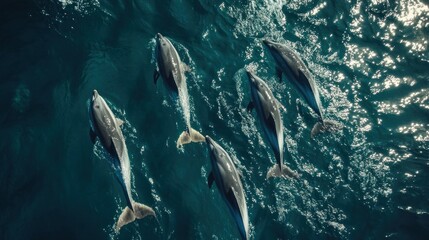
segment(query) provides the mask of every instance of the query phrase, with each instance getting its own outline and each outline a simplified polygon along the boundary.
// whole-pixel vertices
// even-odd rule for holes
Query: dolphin
[[[242,239],[249,239],[249,231],[248,214],[244,190],[239,174],[231,158],[225,150],[216,142],[207,135],[205,139],[208,147],[212,168],[211,172],[209,173],[207,181],[210,189],[214,181],[223,199],[226,203],[232,215],[237,226]]]
[[[177,141],[177,146],[178,148],[190,142],[205,142],[204,136],[190,126],[190,113],[189,98],[187,88],[185,74],[184,76],[185,71],[189,71],[189,67],[182,62],[176,50],[168,38],[164,37],[159,33],[156,34],[156,46],[155,51],[158,69],[155,69],[153,77],[155,85],[160,75],[161,76],[168,90],[174,94],[179,96],[179,101],[183,111],[186,125],[186,130],[182,132]]]
[[[280,108],[285,109],[274,96],[267,84],[260,78],[251,71],[247,71],[248,78],[250,86],[251,100],[246,108],[250,112],[255,108],[265,136],[274,152],[277,163],[272,167],[270,169],[267,174],[267,178],[274,177],[281,177],[296,178],[299,176],[283,163],[284,137],[282,119],[280,113]]]
[[[338,122],[331,120],[325,119],[323,115],[323,108],[320,99],[318,88],[309,70],[302,60],[295,51],[283,44],[277,43],[270,40],[263,40],[263,44],[267,47],[274,59],[276,64],[277,74],[281,82],[283,72],[286,76],[286,77],[298,90],[302,94],[306,101],[318,116],[319,120],[312,129],[311,134],[312,137],[319,133],[327,131],[336,131],[341,127]]]
[[[110,156],[109,160],[114,171],[116,180],[118,181],[123,191],[127,205],[120,216],[116,224],[115,229],[118,233],[121,227],[137,219],[141,219],[149,215],[156,217],[154,210],[146,205],[138,203],[133,200],[131,195],[130,172],[130,162],[126,145],[125,140],[120,127],[123,123],[123,121],[115,117],[113,113],[103,98],[103,97],[98,94],[97,90],[94,90],[92,98],[90,100],[89,110],[90,126],[90,136],[93,143],[95,143],[97,137],[98,138],[103,147]]]

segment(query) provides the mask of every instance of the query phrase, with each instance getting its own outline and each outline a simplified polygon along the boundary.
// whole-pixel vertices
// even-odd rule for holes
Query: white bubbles
[[[71,7],[78,12],[82,13],[83,14],[89,14],[94,7],[100,7],[100,2],[97,0],[58,0],[64,10],[65,9]]]

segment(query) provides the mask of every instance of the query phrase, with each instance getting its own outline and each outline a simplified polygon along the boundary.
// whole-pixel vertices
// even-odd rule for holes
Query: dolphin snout
[[[97,90],[94,89],[93,92],[93,100],[97,98],[99,95],[97,91]]]
[[[255,80],[255,75],[253,71],[251,70],[246,70],[246,71],[248,78],[249,82],[253,83]]]
[[[163,37],[162,34],[158,33],[156,35],[157,38],[162,38]]]
[[[206,134],[205,139],[208,147],[212,152],[215,148],[214,142],[215,143],[213,139],[207,135]]]

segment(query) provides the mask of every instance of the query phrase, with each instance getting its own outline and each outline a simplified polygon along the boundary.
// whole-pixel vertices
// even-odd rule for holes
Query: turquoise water
[[[211,166],[205,144],[189,144],[182,150],[176,149],[176,139],[185,128],[180,108],[169,96],[162,84],[153,85],[155,33],[159,32],[171,39],[183,60],[193,70],[187,76],[191,110],[191,125],[204,134],[209,134],[228,151],[243,175],[252,239],[425,239],[429,233],[429,52],[429,6],[427,1],[408,0],[338,1],[295,1],[139,0],[130,1],[122,0],[3,0],[0,4],[0,202],[0,239],[237,239],[239,235],[226,206],[216,188],[209,189],[205,180]],[[89,128],[87,104],[94,88],[108,101],[115,115],[125,121],[123,129],[131,161],[133,194],[134,199],[154,208],[159,217],[139,220],[126,226],[117,235],[112,229],[125,204],[121,191],[105,158],[100,144],[92,145],[88,135]],[[285,162],[302,176],[299,180],[265,179],[266,172],[276,160],[254,115],[245,112],[250,97],[245,68],[253,68],[264,79],[287,110],[283,115],[285,130]],[[317,118],[292,85],[277,82],[273,60],[260,41],[266,37],[288,44],[297,51],[308,66],[319,86],[326,117],[340,122],[344,127],[342,131],[310,138],[310,132]]]

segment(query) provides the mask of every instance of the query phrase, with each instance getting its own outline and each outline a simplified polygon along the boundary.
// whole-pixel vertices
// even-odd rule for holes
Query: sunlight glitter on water
[[[415,140],[418,141],[429,141],[429,124],[419,123],[415,123],[413,122],[408,125],[402,126],[399,127],[397,131],[400,133],[405,134],[411,134],[413,135]]]
[[[411,0],[407,1],[400,1],[399,8],[399,12],[400,12],[397,16],[398,20],[400,20],[404,25],[405,26],[409,26],[413,25],[415,27],[419,29],[429,26],[428,20],[429,14],[429,6],[419,1],[414,0]]]
[[[206,181],[209,170],[203,145],[191,145],[178,153],[175,147],[176,131],[182,131],[184,126],[178,105],[168,99],[160,87],[153,87],[152,71],[155,66],[153,37],[158,30],[169,34],[181,57],[193,70],[187,79],[190,97],[191,121],[210,134],[216,135],[242,171],[254,239],[269,239],[268,234],[281,238],[378,238],[377,232],[386,236],[384,227],[373,222],[400,221],[404,214],[395,212],[398,208],[410,214],[424,215],[426,208],[407,200],[413,197],[421,204],[426,188],[420,188],[417,181],[424,176],[427,163],[426,147],[429,140],[429,126],[425,121],[429,103],[424,65],[427,61],[428,38],[426,32],[428,25],[428,6],[418,1],[399,1],[373,0],[369,3],[360,1],[263,1],[195,1],[196,5],[176,1],[166,7],[158,1],[101,1],[69,0],[55,0],[56,5],[40,4],[45,21],[61,35],[76,39],[71,45],[80,53],[71,58],[53,54],[66,64],[60,66],[61,72],[79,73],[60,85],[70,91],[65,99],[62,92],[56,92],[53,98],[68,104],[54,106],[72,112],[71,106],[91,87],[101,86],[111,90],[112,111],[125,121],[123,131],[130,154],[133,176],[132,183],[135,200],[150,200],[159,216],[160,226],[147,226],[151,221],[139,221],[129,225],[120,235],[112,234],[111,228],[124,206],[122,195],[112,189],[108,194],[114,201],[110,205],[105,201],[105,213],[87,224],[93,224],[96,233],[98,220],[112,238],[126,237],[131,239],[148,238],[204,238],[228,239],[237,236],[225,226],[227,213],[217,202],[218,192],[207,190]],[[283,118],[285,129],[285,161],[302,176],[299,181],[279,180],[265,180],[267,168],[275,162],[271,149],[266,143],[257,119],[244,110],[250,99],[245,70],[252,67],[267,83],[275,95],[288,109]],[[276,79],[274,61],[261,43],[263,38],[271,38],[293,47],[309,67],[319,87],[326,115],[340,121],[345,129],[310,140],[309,133],[317,118],[303,98],[285,79],[280,84]],[[16,84],[12,89],[13,108],[21,114],[27,114],[39,96],[33,85],[23,82],[25,89]],[[99,170],[99,166],[81,174],[91,193],[101,186],[90,186]],[[89,153],[101,165],[107,165],[99,142]],[[151,122],[150,118],[172,120],[171,125],[160,128],[164,135],[154,131],[161,123]],[[362,220],[367,221],[372,229],[362,233]],[[72,149],[69,158],[76,162],[77,149]],[[88,164],[83,161],[75,168],[79,171]],[[73,135],[77,139],[88,139],[85,130],[83,136]],[[59,47],[45,51],[49,53],[62,51]],[[54,135],[59,139],[69,139],[67,135]],[[406,204],[397,204],[398,200],[407,199]],[[50,40],[53,35],[46,35],[41,39]],[[105,179],[114,180],[109,171]],[[93,205],[97,214],[102,207]],[[196,24],[186,24],[191,17]],[[73,121],[81,121],[79,113]],[[61,120],[62,112],[54,114]],[[102,11],[93,11],[98,5]],[[116,80],[121,84],[109,85]],[[104,30],[93,34],[100,27]]]

